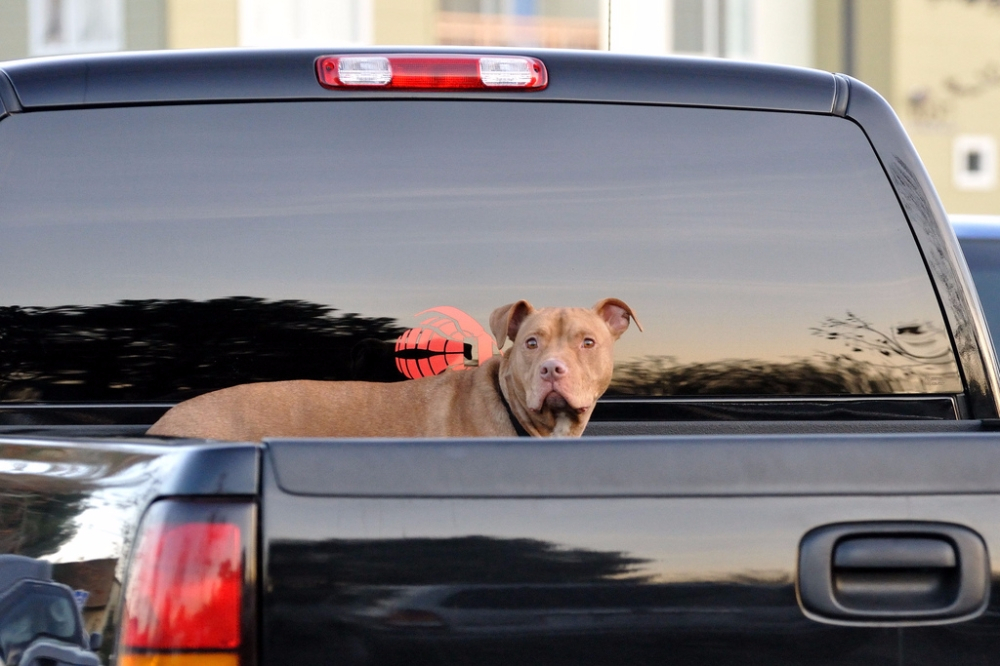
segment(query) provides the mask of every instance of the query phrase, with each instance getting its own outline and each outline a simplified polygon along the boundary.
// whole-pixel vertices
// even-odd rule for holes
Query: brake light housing
[[[117,648],[118,663],[124,666],[253,666],[255,659],[255,559],[254,554],[255,506],[247,502],[163,500],[152,504],[143,520],[127,576],[123,613]]]
[[[484,56],[449,54],[406,54],[374,55],[357,54],[320,56],[316,61],[316,72],[320,84],[327,89],[348,89],[457,90],[483,90],[494,89],[537,91],[548,86],[548,75],[544,64],[539,59],[525,56],[496,55]]]

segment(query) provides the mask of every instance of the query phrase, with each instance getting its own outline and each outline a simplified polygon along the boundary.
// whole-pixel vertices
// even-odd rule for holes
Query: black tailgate
[[[956,435],[683,437],[538,441],[273,441],[265,457],[263,523],[266,576],[264,663],[456,663],[768,663],[805,664],[922,662],[945,656],[949,663],[977,663],[997,634],[993,606],[971,610],[964,620],[921,629],[922,619],[851,617],[822,621],[807,617],[796,598],[800,541],[818,526],[849,524],[848,537],[895,524],[894,536],[936,539],[955,524],[993,546],[1000,537],[996,494],[1000,487],[1000,444],[992,435]]]

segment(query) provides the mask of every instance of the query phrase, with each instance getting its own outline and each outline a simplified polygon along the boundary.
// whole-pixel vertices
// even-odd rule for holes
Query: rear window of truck
[[[963,388],[942,316],[917,246],[879,162],[859,127],[840,117],[788,113],[614,104],[386,100],[161,106],[33,112],[8,117],[0,127],[0,402],[166,402],[244,382],[294,378],[403,380],[396,342],[413,326],[461,329],[455,311],[485,327],[492,309],[523,298],[538,306],[587,306],[604,297],[618,297],[633,306],[646,332],[629,331],[616,345],[616,375],[607,397],[717,395],[789,396],[960,393]],[[466,361],[494,353],[481,338],[466,345]]]

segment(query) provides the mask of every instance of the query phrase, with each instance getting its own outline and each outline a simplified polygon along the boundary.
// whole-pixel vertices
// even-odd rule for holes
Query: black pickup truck
[[[38,59],[0,65],[0,553],[47,561],[57,583],[80,591],[85,632],[102,632],[101,662],[132,666],[274,666],[286,664],[1000,664],[1000,446],[997,362],[967,268],[927,174],[889,105],[867,86],[849,77],[816,71],[719,61],[552,51],[334,50],[181,52]],[[607,296],[628,301],[645,327],[617,343],[614,379],[581,439],[270,440],[234,443],[148,437],[144,430],[174,403],[227,385],[285,379],[401,381],[475,366],[500,352],[483,327],[493,308],[524,298],[537,305],[587,305]]]

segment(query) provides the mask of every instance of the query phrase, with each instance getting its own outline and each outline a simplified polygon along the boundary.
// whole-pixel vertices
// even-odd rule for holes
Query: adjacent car
[[[100,635],[85,633],[81,614],[70,587],[51,580],[51,565],[46,562],[16,555],[0,554],[0,663],[9,666],[99,666],[101,662],[95,651],[100,645]]]
[[[974,280],[979,297],[989,326],[994,335],[1000,331],[1000,216],[974,215],[952,215],[950,218]]]

